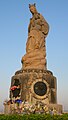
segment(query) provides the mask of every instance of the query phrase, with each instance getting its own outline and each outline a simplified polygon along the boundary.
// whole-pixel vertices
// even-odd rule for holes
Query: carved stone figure
[[[47,35],[49,30],[49,26],[48,24],[41,14],[37,12],[35,4],[31,5],[29,3],[29,7],[31,14],[32,12],[32,19],[31,17],[30,22],[28,28],[28,37],[26,45],[26,54],[22,57],[23,69],[28,69],[32,68],[33,70],[33,68],[38,69],[36,68],[41,69],[46,69],[46,50],[45,43],[45,39]]]
[[[47,70],[46,63],[46,52],[45,39],[47,35],[49,30],[49,26],[48,24],[41,14],[37,12],[35,4],[31,5],[29,5],[30,12],[32,13],[32,17],[30,20],[29,26],[28,29],[28,37],[26,45],[26,53],[22,58],[22,63],[23,65],[21,70],[16,71],[14,76],[12,76],[11,80],[10,95],[10,99],[9,101],[5,101],[4,106],[4,113],[7,114],[25,114],[23,113],[27,114],[42,113],[47,113],[49,114],[51,110],[52,110],[54,114],[58,113],[62,113],[62,105],[58,104],[57,103],[57,80],[56,78],[51,71]]]

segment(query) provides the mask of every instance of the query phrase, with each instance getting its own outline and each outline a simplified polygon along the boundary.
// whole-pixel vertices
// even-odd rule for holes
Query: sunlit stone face
[[[30,12],[33,14],[36,12],[36,8],[34,4],[33,5],[29,5]]]

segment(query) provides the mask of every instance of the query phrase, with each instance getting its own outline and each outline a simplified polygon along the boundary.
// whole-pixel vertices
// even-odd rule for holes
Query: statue
[[[37,69],[42,69],[46,70],[46,50],[45,43],[45,39],[47,35],[49,30],[49,26],[45,19],[44,18],[41,14],[37,12],[36,5],[34,4],[30,5],[32,4],[29,4],[29,8],[31,13],[32,13],[32,19],[31,17],[30,22],[28,28],[28,37],[26,45],[26,54],[23,56],[21,62],[22,60],[23,65],[23,69],[32,69],[30,68],[34,69],[32,68]]]
[[[47,66],[46,59],[46,42],[45,40],[49,30],[49,26],[45,19],[44,18],[41,14],[37,12],[36,5],[34,4],[30,5],[29,3],[29,7],[31,14],[32,12],[32,17],[30,20],[30,22],[28,28],[28,36],[26,46],[26,53],[22,58],[22,69],[16,71],[14,77],[13,75],[11,79],[10,94],[10,99],[9,101],[5,101],[4,105],[5,109],[4,107],[5,114],[22,114],[33,114],[40,113],[38,114],[44,113],[49,114],[52,109],[55,115],[57,113],[62,113],[62,105],[58,104],[57,103],[57,80],[56,78],[51,71],[47,70],[46,64]]]

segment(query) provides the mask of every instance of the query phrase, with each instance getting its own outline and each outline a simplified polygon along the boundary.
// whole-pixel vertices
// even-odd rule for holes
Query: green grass
[[[54,115],[46,114],[48,115],[40,114],[32,114],[28,115],[0,115],[0,120],[68,120],[68,114],[58,115]]]

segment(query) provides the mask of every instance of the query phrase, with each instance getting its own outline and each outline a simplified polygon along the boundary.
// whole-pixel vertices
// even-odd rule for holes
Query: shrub
[[[17,115],[0,115],[0,120],[68,120],[68,114],[58,115],[53,115],[53,116],[49,114],[46,115],[42,114],[35,114],[25,115],[21,115],[15,114]]]

